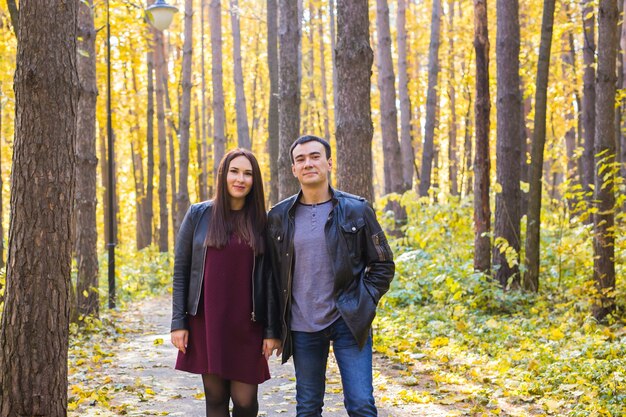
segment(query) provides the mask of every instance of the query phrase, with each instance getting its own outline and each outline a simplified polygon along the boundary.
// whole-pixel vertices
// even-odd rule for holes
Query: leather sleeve
[[[181,329],[187,329],[187,310],[186,303],[189,286],[192,257],[193,236],[196,222],[194,219],[194,206],[192,205],[188,210],[185,216],[178,232],[175,247],[175,255],[173,279],[172,314],[171,327],[171,331]]]
[[[395,264],[393,260],[393,255],[384,232],[378,222],[374,211],[367,203],[366,205],[364,216],[366,232],[365,236],[366,242],[366,262],[367,268],[363,278],[367,283],[367,287],[376,303],[388,290],[395,273]]]
[[[263,279],[265,300],[266,318],[264,333],[264,338],[280,339],[282,326],[280,316],[280,298],[279,289],[277,283],[277,273],[279,266],[273,263],[276,258],[272,239],[269,233],[265,234],[265,253],[263,267]]]

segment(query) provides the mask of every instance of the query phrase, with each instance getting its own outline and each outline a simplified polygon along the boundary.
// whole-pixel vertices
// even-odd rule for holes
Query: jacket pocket
[[[341,227],[342,235],[346,243],[347,249],[352,258],[361,259],[361,254],[364,248],[362,243],[363,241],[363,232],[365,224],[365,220],[362,218],[358,218],[346,222],[339,227]]]

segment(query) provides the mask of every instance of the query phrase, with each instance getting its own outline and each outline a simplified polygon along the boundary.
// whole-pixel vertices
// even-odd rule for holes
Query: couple
[[[256,158],[248,150],[236,149],[226,154],[219,165],[215,199],[191,206],[179,230],[176,243],[173,288],[172,342],[179,351],[175,369],[201,374],[206,398],[207,417],[229,417],[229,402],[233,401],[233,417],[252,417],[258,414],[257,384],[270,378],[267,360],[275,350],[285,363],[293,354],[296,377],[297,417],[321,416],[325,387],[325,372],[331,341],[341,375],[346,408],[350,416],[376,416],[372,380],[372,344],[371,325],[379,299],[388,289],[394,273],[394,265],[390,248],[372,209],[364,199],[330,188],[329,177],[332,165],[330,144],[317,136],[302,136],[293,143],[290,150],[293,174],[300,182],[301,192],[275,205],[266,216],[261,175]]]

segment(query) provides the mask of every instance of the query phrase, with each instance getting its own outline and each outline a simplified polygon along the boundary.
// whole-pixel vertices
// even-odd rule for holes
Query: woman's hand
[[[263,354],[267,361],[271,355],[275,349],[277,358],[282,352],[282,343],[280,339],[263,339]]]
[[[171,341],[174,346],[180,351],[184,354],[186,353],[186,349],[188,344],[189,331],[184,329],[179,329],[171,332]]]

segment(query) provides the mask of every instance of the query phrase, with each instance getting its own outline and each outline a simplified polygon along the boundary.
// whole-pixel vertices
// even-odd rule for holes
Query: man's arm
[[[369,291],[376,291],[372,296],[377,304],[380,299],[388,290],[395,273],[395,265],[393,259],[393,254],[387,240],[385,234],[377,220],[375,213],[371,207],[367,204],[364,215],[366,237],[366,263],[367,267],[363,279],[367,282]]]

